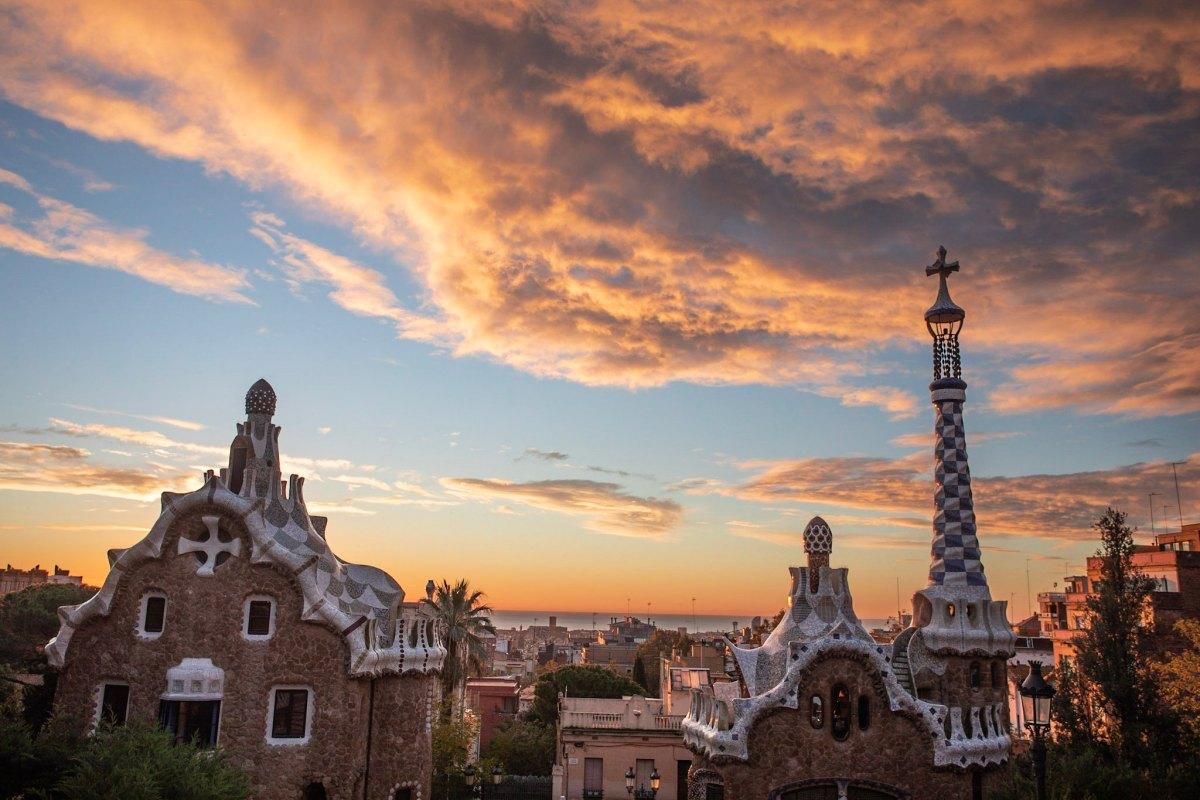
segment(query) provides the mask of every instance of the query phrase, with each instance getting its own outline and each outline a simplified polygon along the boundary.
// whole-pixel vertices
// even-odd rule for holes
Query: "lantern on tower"
[[[926,275],[939,275],[939,290],[935,302],[925,313],[924,317],[933,342],[934,380],[939,381],[944,380],[961,381],[961,363],[958,338],[965,316],[965,311],[950,298],[947,281],[948,274],[959,271],[959,262],[946,262],[947,251],[942,245],[937,252],[937,260],[926,268]]]

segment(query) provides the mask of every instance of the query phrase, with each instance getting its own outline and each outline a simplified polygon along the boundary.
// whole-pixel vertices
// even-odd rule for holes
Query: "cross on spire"
[[[939,246],[937,253],[937,259],[933,264],[926,267],[926,272],[927,276],[931,276],[935,274],[939,274],[943,283],[950,273],[959,271],[960,267],[958,261],[946,263],[947,249],[943,246]]]

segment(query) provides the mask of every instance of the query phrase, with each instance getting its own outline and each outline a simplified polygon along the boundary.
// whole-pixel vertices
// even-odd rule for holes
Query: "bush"
[[[83,739],[63,734],[53,724],[35,738],[25,722],[7,714],[0,718],[0,797],[53,800],[244,800],[250,796],[249,779],[229,763],[221,750],[202,749],[190,744],[174,744],[171,735],[155,728],[140,726],[101,727],[93,736]]]
[[[489,745],[487,755],[501,764],[506,775],[550,775],[555,758],[555,728],[539,722],[512,720],[497,728]]]

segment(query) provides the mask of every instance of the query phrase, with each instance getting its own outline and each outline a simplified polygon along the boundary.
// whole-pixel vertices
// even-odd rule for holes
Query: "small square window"
[[[142,632],[149,634],[161,634],[165,626],[165,618],[166,598],[160,595],[146,596],[143,615]]]
[[[245,633],[249,637],[269,637],[272,633],[273,602],[269,600],[259,599],[251,599],[247,605]]]
[[[273,742],[302,744],[309,736],[310,709],[310,693],[308,689],[300,688],[277,688],[273,692],[271,713],[269,723],[268,740]]]
[[[129,686],[124,684],[105,684],[102,691],[100,715],[100,724],[121,725],[126,723],[129,694]]]

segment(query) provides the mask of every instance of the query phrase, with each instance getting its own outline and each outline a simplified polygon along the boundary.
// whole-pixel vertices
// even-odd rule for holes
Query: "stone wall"
[[[816,663],[801,688],[799,710],[782,708],[759,720],[750,733],[749,762],[732,761],[709,764],[723,775],[726,798],[741,800],[767,800],[776,789],[814,779],[847,779],[894,790],[902,797],[947,800],[970,800],[972,780],[969,772],[933,767],[933,750],[928,731],[906,716],[891,713],[878,683],[863,665],[852,659],[832,657]],[[847,687],[851,700],[851,730],[845,741],[836,741],[831,732],[831,689],[839,683]],[[870,723],[866,731],[859,728],[856,705],[860,695],[869,696],[871,705]],[[810,723],[810,698],[815,695],[822,697],[824,718],[819,730]]]
[[[157,723],[160,697],[166,690],[166,672],[186,658],[207,658],[226,672],[217,743],[252,779],[257,800],[295,800],[312,780],[323,782],[331,800],[362,798],[370,681],[347,677],[348,649],[341,635],[323,624],[301,621],[302,599],[297,582],[273,567],[249,562],[250,543],[238,519],[224,516],[220,528],[241,537],[241,552],[217,567],[212,577],[196,576],[198,564],[194,553],[176,554],[179,535],[198,536],[205,528],[198,513],[177,521],[165,536],[162,558],[145,562],[121,580],[110,615],[87,622],[73,634],[58,684],[55,711],[81,730],[90,730],[97,716],[100,688],[106,681],[130,684],[129,722]],[[385,799],[394,785],[404,782],[414,787],[413,797],[429,798],[428,700],[435,678],[386,676],[376,679],[371,798]],[[271,689],[277,685],[306,686],[315,693],[310,742],[300,745],[271,745],[266,740]],[[248,641],[243,637],[245,600],[251,595],[266,595],[275,599],[274,635],[266,641]],[[141,598],[152,590],[168,597],[164,632],[152,641],[138,636]]]

